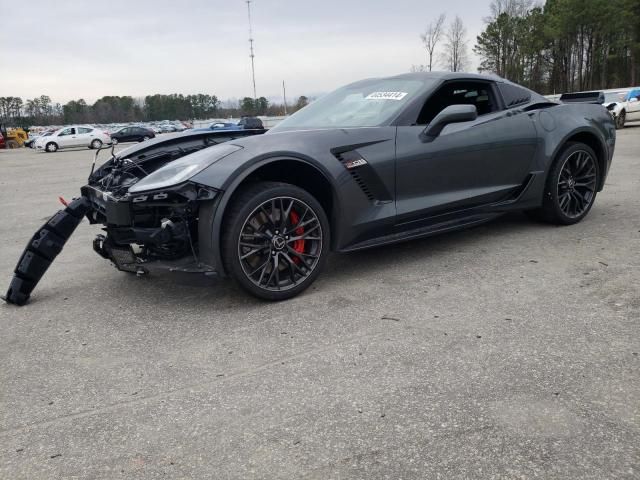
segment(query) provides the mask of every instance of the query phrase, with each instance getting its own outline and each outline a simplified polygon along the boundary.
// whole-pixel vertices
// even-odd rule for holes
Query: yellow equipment
[[[24,147],[24,142],[28,139],[28,135],[23,128],[8,128],[7,131],[7,135],[5,138],[6,148],[11,149]]]

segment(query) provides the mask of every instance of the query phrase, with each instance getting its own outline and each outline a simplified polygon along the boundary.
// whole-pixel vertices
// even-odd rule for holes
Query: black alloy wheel
[[[527,212],[531,217],[556,224],[567,225],[575,224],[580,221],[587,215],[594,203],[599,184],[600,174],[600,169],[595,152],[588,145],[577,142],[570,142],[564,147],[551,167],[546,182],[542,205],[539,209]]]
[[[561,170],[557,185],[557,194],[559,207],[568,217],[575,218],[579,217],[585,213],[590,207],[596,192],[597,168],[597,163],[591,154],[585,150],[577,150],[567,157]]]
[[[280,300],[293,297],[309,286],[320,272],[328,247],[328,220],[317,200],[300,188],[286,184],[265,182],[250,187],[234,202],[223,241],[225,266],[239,283],[252,294],[268,300]]]

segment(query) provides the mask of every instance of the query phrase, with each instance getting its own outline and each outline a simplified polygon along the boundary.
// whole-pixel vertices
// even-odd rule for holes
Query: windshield
[[[317,100],[278,124],[272,131],[284,130],[294,128],[335,128],[380,126],[389,122],[425,87],[426,81],[411,79],[372,79],[358,82],[341,88]]]

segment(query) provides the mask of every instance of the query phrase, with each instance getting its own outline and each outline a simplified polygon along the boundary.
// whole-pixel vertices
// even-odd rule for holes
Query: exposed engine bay
[[[81,188],[81,196],[67,204],[44,224],[30,240],[14,271],[14,276],[4,300],[21,306],[28,301],[30,294],[82,219],[86,217],[91,224],[103,224],[103,232],[93,240],[93,248],[101,256],[111,261],[118,270],[143,275],[154,267],[187,272],[214,273],[214,268],[198,257],[199,236],[198,225],[203,205],[210,215],[211,205],[218,192],[213,188],[186,181],[164,188],[150,189],[137,193],[129,191],[138,183],[160,169],[190,154],[240,137],[262,133],[261,131],[244,130],[236,132],[225,132],[182,134],[147,142],[133,146],[116,153],[112,145],[96,152],[92,169],[86,185]],[[105,150],[111,150],[111,158],[95,170],[95,166],[99,153]]]
[[[197,252],[197,225],[200,201],[213,200],[217,191],[190,183],[186,183],[150,193],[132,194],[128,190],[141,180],[162,167],[187,155],[219,143],[207,138],[174,145],[163,145],[159,148],[130,155],[116,155],[90,175],[88,184],[81,189],[83,197],[88,198],[92,208],[88,216],[90,223],[105,224],[105,234],[99,235],[94,241],[94,250],[102,256],[112,261],[119,270],[140,274],[147,273],[146,263],[156,260],[175,260],[189,255],[194,265],[198,263]]]

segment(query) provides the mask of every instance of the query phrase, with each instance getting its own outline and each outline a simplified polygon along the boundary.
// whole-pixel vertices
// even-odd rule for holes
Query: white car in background
[[[82,147],[96,149],[100,148],[104,144],[111,144],[111,138],[107,133],[88,125],[72,125],[60,129],[45,137],[37,138],[35,145],[36,150],[51,152],[55,152],[60,149]]]
[[[608,109],[614,118],[615,124],[617,129],[623,128],[627,121],[640,121],[640,88],[636,87],[626,91],[609,93],[605,94],[605,101],[603,105]]]
[[[604,101],[603,106],[610,112],[613,117],[616,124],[616,128],[618,128],[617,123],[617,119],[622,109],[623,102],[625,97],[629,91],[628,88],[627,90],[613,91],[605,92],[604,97]]]

